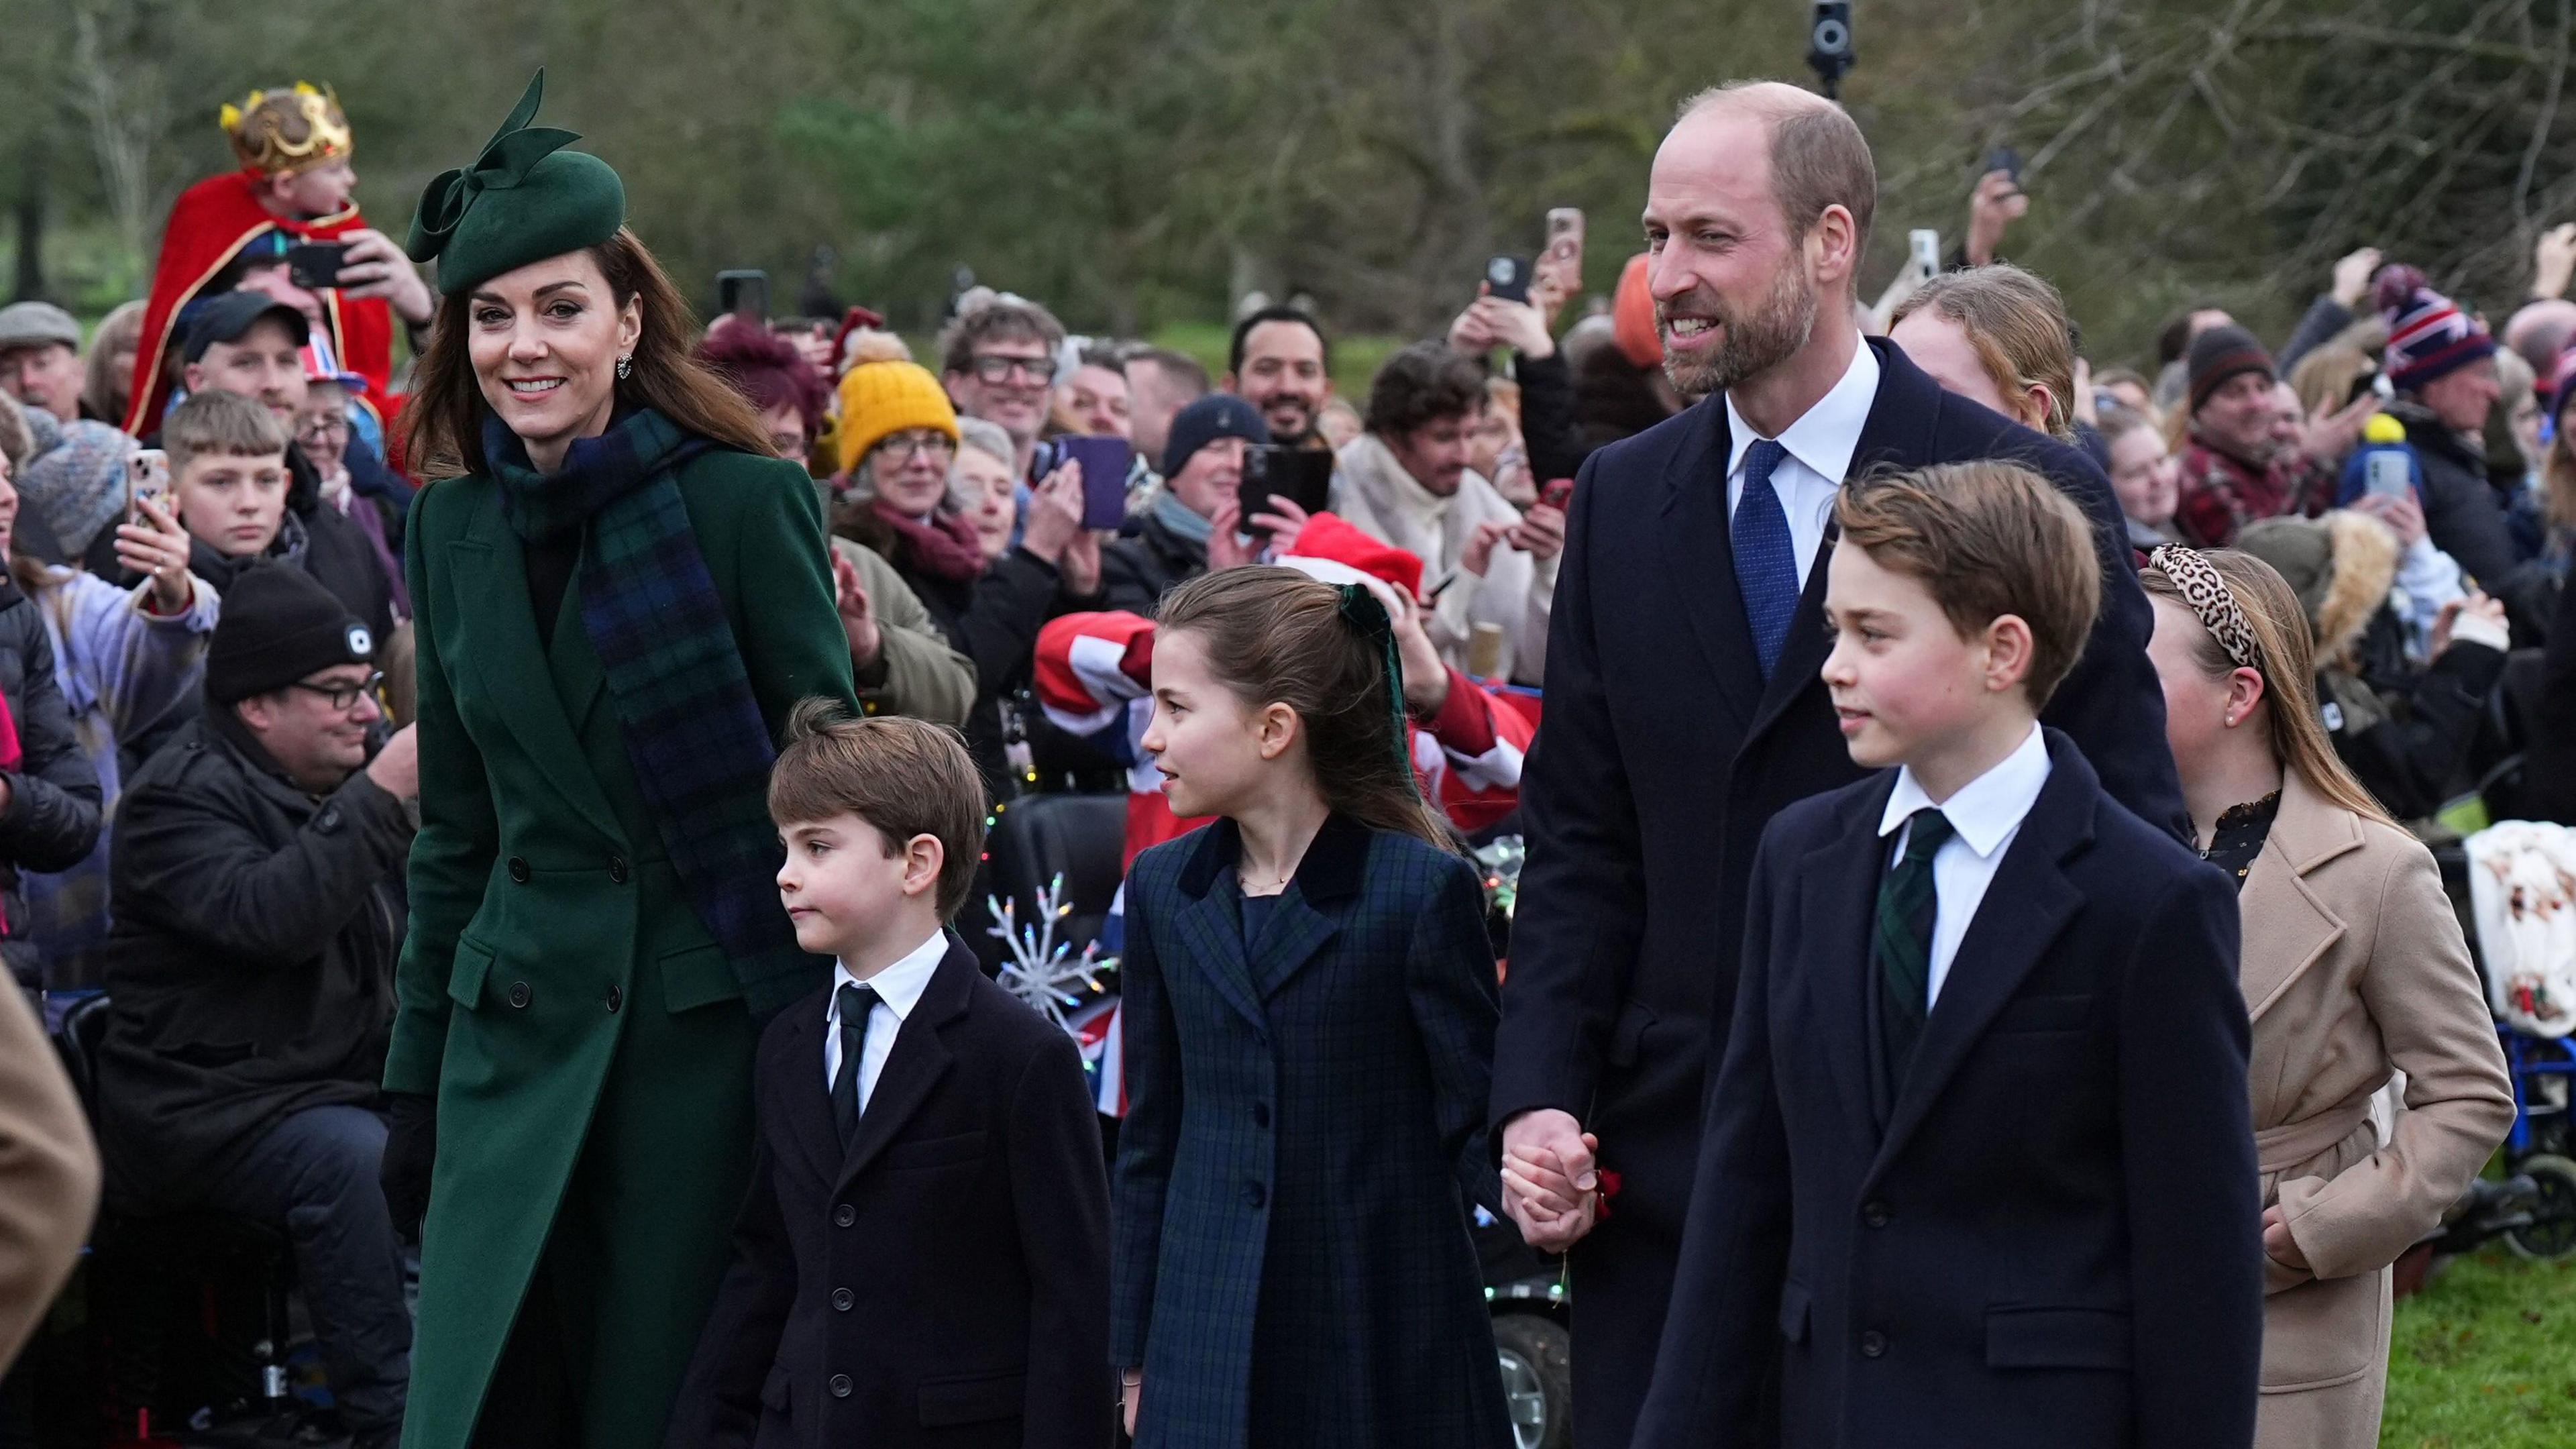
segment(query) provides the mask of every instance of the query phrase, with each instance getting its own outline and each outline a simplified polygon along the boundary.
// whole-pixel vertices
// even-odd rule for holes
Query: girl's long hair
[[[2394,827],[2397,822],[2339,758],[2323,725],[2315,686],[2316,672],[2311,626],[2296,593],[2271,565],[2249,553],[2225,548],[2202,554],[2219,575],[2248,621],[2258,655],[2254,666],[2264,679],[2273,754],[2331,804]],[[2193,660],[2210,679],[2225,679],[2238,665],[2205,627],[2194,644]],[[2180,587],[2162,571],[2150,565],[2139,574],[2148,595],[2167,599],[2191,613],[2191,605]]]
[[[1281,702],[1296,713],[1304,728],[1315,780],[1327,806],[1373,829],[1410,835],[1445,850],[1458,850],[1455,834],[1420,791],[1402,738],[1390,738],[1396,716],[1389,690],[1401,690],[1401,680],[1389,678],[1383,644],[1343,616],[1340,590],[1290,568],[1236,567],[1203,575],[1173,589],[1161,602],[1158,629],[1165,633],[1187,630],[1201,635],[1212,672],[1253,710]]]
[[[638,238],[622,226],[611,240],[586,249],[604,276],[616,307],[640,298],[642,331],[632,356],[632,373],[614,384],[617,407],[653,407],[684,431],[759,456],[775,456],[767,435],[750,403],[720,375],[692,355],[698,325],[691,308]],[[480,428],[488,410],[470,356],[471,290],[443,297],[404,412],[409,461],[429,479],[487,472]]]

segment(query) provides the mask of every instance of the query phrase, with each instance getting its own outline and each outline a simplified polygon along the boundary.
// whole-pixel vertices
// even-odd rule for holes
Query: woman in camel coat
[[[2390,1336],[2390,1264],[2437,1225],[2503,1137],[2515,1114],[2509,1083],[2478,977],[2428,851],[2387,816],[2337,759],[2319,721],[2307,624],[2296,597],[2275,571],[2249,554],[2161,548],[2143,577],[2157,614],[2151,653],[2166,686],[2168,730],[2204,855],[2239,879],[2243,937],[2240,978],[2253,1029],[2248,1079],[2263,1192],[2267,1303],[2257,1449],[2340,1449],[2377,1444]],[[2372,1097],[2402,1071],[2404,1108],[2384,1142],[2371,1116]]]

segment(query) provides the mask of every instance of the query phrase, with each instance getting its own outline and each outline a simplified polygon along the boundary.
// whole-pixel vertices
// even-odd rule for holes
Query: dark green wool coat
[[[581,623],[579,570],[542,646],[520,546],[489,477],[438,481],[415,502],[406,553],[417,622],[422,825],[410,862],[411,923],[399,970],[386,1089],[436,1095],[439,1139],[427,1223],[405,1449],[462,1449],[541,1256],[571,1340],[584,1445],[612,1449],[655,1443],[713,1295],[751,1162],[753,1058],[758,1032],[730,965],[693,913],[638,789],[604,673]],[[686,509],[773,738],[799,699],[822,694],[856,706],[818,505],[804,473],[782,461],[719,449],[688,460],[676,473]]]

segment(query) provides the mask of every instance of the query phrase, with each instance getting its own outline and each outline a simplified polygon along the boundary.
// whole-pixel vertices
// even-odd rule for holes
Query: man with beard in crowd
[[[1527,851],[1495,1063],[1493,1108],[1510,1212],[1531,1243],[1558,1250],[1587,1235],[1573,1325],[1577,1445],[1626,1446],[1657,1354],[1698,1155],[1702,1082],[1729,1030],[1751,864],[1764,823],[1792,801],[1857,779],[1822,679],[1826,523],[1842,480],[1870,469],[2006,456],[2038,469],[2085,510],[2106,578],[2102,610],[2079,663],[2044,715],[2082,749],[2110,794],[2153,823],[2182,832],[2185,812],[2164,732],[2161,688],[2144,651],[2152,627],[2108,482],[2084,455],[1942,390],[1897,348],[1858,334],[1851,297],[1875,202],[1875,164],[1859,129],[1838,106],[1785,84],[1735,84],[1693,97],[1656,154],[1645,213],[1650,277],[1668,376],[1695,407],[1592,455],[1575,486],[1548,647],[1547,722],[1523,780]],[[1612,1214],[1599,1211],[1611,1175],[1620,1180]]]
[[[1334,393],[1329,374],[1329,344],[1316,320],[1295,306],[1277,305],[1256,310],[1238,321],[1231,338],[1228,372],[1223,381],[1224,390],[1244,398],[1260,411],[1275,445],[1322,450],[1331,446],[1317,430],[1317,417]]]

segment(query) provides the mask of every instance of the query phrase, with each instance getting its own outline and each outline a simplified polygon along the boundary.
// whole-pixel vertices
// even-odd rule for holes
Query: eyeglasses
[[[898,464],[917,457],[938,461],[953,458],[957,444],[943,433],[924,431],[908,435],[894,435],[881,440],[876,446],[884,455],[887,462]]]
[[[330,417],[297,423],[294,436],[300,441],[322,441],[334,437],[346,437],[351,433],[350,425],[345,417]]]
[[[381,671],[372,671],[362,682],[337,685],[320,685],[302,681],[293,682],[289,687],[318,695],[326,699],[333,709],[344,712],[353,708],[362,696],[373,696],[385,679]]]
[[[1008,381],[1015,371],[1026,381],[1038,385],[1049,385],[1056,375],[1057,365],[1052,357],[1032,358],[990,354],[973,356],[969,367],[978,380],[988,385],[998,385]]]

